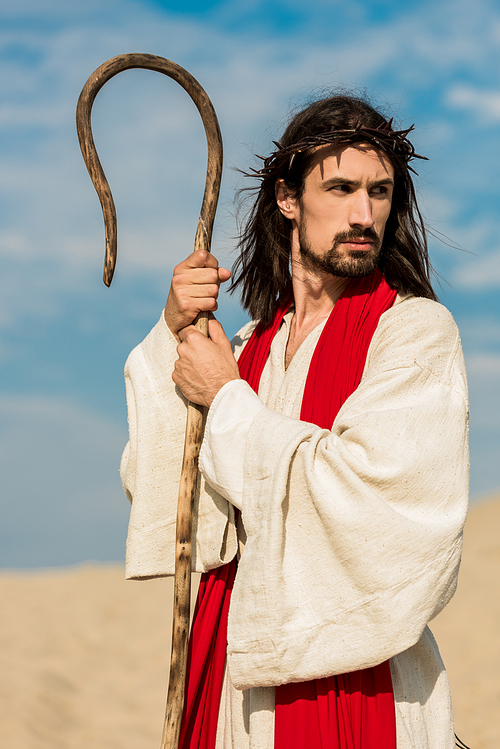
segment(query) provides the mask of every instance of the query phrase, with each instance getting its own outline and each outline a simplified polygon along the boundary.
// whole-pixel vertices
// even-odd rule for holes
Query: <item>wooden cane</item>
[[[191,97],[199,111],[205,128],[208,150],[206,183],[193,250],[204,249],[209,251],[222,174],[222,140],[215,111],[206,93],[194,77],[174,62],[154,55],[131,53],[110,59],[92,73],[79,96],[76,115],[78,136],[84,160],[101,203],[105,222],[106,250],[103,280],[110,287],[116,263],[117,245],[116,213],[111,191],[98,157],[91,130],[91,109],[97,93],[108,80],[124,70],[135,68],[143,68],[163,73],[178,82]],[[188,403],[183,462],[180,479],[177,514],[174,601],[171,662],[168,691],[161,749],[178,749],[181,720],[183,711],[190,616],[192,517],[198,474],[198,457],[202,438],[204,409],[196,404]],[[200,331],[208,336],[208,315],[201,312],[194,323]]]

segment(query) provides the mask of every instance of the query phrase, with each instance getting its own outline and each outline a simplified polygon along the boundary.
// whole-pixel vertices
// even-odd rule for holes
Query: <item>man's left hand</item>
[[[230,343],[220,323],[212,318],[208,323],[210,338],[207,338],[193,326],[187,326],[178,333],[181,342],[177,348],[179,357],[175,364],[172,378],[174,382],[191,402],[209,407],[218,392],[227,382],[240,378],[238,366],[233,354]]]

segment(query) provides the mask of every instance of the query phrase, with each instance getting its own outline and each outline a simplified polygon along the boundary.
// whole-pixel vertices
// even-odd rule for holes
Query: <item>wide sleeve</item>
[[[410,299],[384,313],[373,339],[360,386],[343,405],[330,431],[284,416],[265,408],[257,410],[246,439],[242,516],[247,537],[234,588],[229,619],[228,660],[232,681],[238,689],[299,681],[370,667],[410,648],[419,640],[426,625],[450,599],[455,589],[468,496],[468,409],[464,367],[459,335],[451,316],[442,306],[428,300]]]
[[[131,503],[131,508],[127,542],[126,577],[137,579],[174,574],[175,558],[175,535],[179,480],[183,456],[187,401],[171,379],[174,363],[177,358],[176,341],[164,321],[162,313],[160,320],[143,342],[132,351],[126,363],[125,373],[129,426],[129,441],[122,456],[121,474],[124,490]],[[202,572],[230,561],[236,553],[237,541],[233,507],[199,476],[196,493],[193,529],[193,570]]]

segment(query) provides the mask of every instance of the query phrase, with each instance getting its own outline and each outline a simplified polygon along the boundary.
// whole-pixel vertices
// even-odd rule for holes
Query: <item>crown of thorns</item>
[[[340,145],[345,143],[368,142],[373,144],[388,154],[392,155],[412,172],[417,174],[408,163],[413,159],[419,159],[428,160],[427,157],[417,154],[412,143],[408,139],[408,135],[414,128],[414,124],[404,130],[396,131],[392,129],[393,117],[389,121],[385,121],[376,128],[370,128],[360,124],[351,129],[337,130],[328,131],[321,134],[308,136],[296,143],[284,147],[278,142],[272,141],[277,148],[269,157],[256,156],[264,162],[263,167],[259,170],[252,169],[253,175],[263,179],[270,176],[282,173],[284,167],[290,171],[297,154],[308,151],[313,148],[323,145]]]

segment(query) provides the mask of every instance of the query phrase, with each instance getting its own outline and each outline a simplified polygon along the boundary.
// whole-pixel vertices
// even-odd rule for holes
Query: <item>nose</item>
[[[371,200],[368,192],[361,190],[357,190],[352,195],[352,200],[350,208],[349,221],[351,227],[358,226],[365,229],[373,227],[374,221],[372,213]]]

